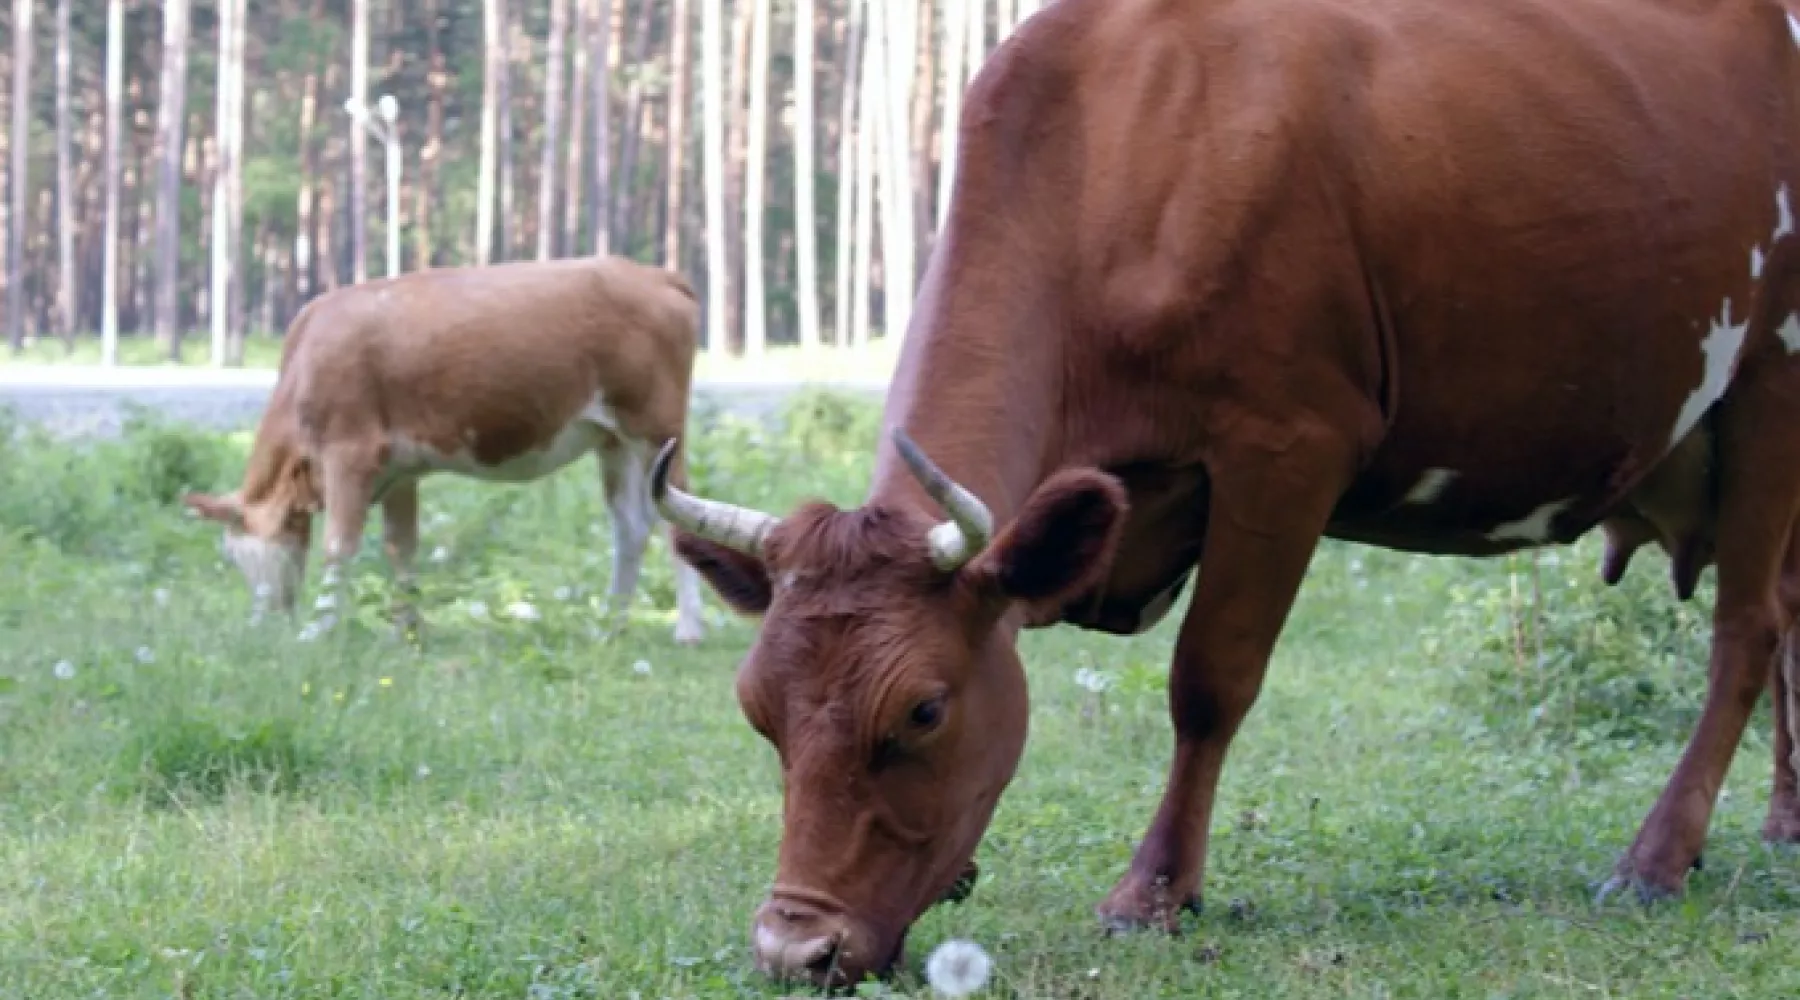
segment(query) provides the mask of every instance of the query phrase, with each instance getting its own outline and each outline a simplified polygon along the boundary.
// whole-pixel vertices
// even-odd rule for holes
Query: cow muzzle
[[[777,893],[759,907],[754,917],[752,937],[753,951],[758,971],[778,981],[802,981],[818,986],[852,985],[869,972],[878,972],[888,963],[887,956],[879,955],[877,938],[867,927],[824,905]]]

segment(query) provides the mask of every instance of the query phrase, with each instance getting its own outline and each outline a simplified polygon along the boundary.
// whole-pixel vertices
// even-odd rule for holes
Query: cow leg
[[[1717,589],[1707,692],[1701,716],[1680,761],[1630,847],[1599,894],[1602,900],[1629,883],[1645,901],[1675,894],[1682,889],[1687,872],[1699,856],[1716,799],[1750,715],[1769,680],[1780,637],[1791,621],[1777,591],[1800,495],[1800,438],[1781,429],[1800,425],[1800,398],[1781,380],[1781,369],[1766,369],[1744,376],[1722,403],[1719,413],[1720,448]]]
[[[648,490],[646,462],[643,455],[623,441],[615,438],[605,442],[599,449],[604,495],[611,515],[613,543],[612,577],[608,605],[609,628],[622,628],[627,620],[630,603],[637,590],[644,554],[656,518]]]
[[[379,464],[356,452],[338,449],[327,453],[322,464],[326,514],[324,562],[320,593],[315,601],[313,619],[302,632],[302,638],[310,638],[331,630],[337,623],[340,609],[348,605],[344,567],[358,554]]]
[[[393,610],[396,628],[410,637],[415,636],[419,625],[419,618],[416,604],[419,595],[414,573],[414,560],[418,543],[418,484],[415,479],[394,484],[382,498],[384,541],[384,551],[392,571],[396,595]]]
[[[1216,789],[1229,744],[1258,695],[1271,653],[1335,503],[1351,476],[1353,451],[1341,442],[1322,434],[1284,449],[1234,462],[1209,463],[1212,485],[1208,525],[1194,599],[1179,636],[1170,674],[1170,707],[1177,745],[1162,802],[1126,873],[1097,910],[1102,920],[1115,930],[1148,925],[1175,931],[1181,909],[1197,909]]]
[[[1763,829],[1763,837],[1772,844],[1800,844],[1800,783],[1797,779],[1795,757],[1795,724],[1800,721],[1800,622],[1789,625],[1778,648],[1770,673],[1770,687],[1774,712],[1774,766],[1769,808]],[[1780,589],[1783,607],[1790,619],[1800,613],[1800,531],[1790,538]]]

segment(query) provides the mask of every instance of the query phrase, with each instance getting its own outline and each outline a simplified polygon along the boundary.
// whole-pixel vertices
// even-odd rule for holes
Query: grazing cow
[[[590,452],[598,457],[614,540],[610,599],[614,616],[622,616],[637,587],[644,550],[656,520],[645,477],[658,445],[681,433],[686,421],[699,311],[690,285],[679,274],[613,256],[427,270],[341,289],[312,300],[293,321],[285,339],[278,383],[260,423],[242,487],[227,496],[188,495],[190,508],[225,525],[224,550],[248,579],[261,609],[292,609],[303,579],[314,513],[325,512],[325,571],[312,632],[331,625],[342,582],[339,565],[356,554],[371,503],[382,504],[386,552],[397,581],[408,594],[418,533],[418,479],[442,470],[489,481],[520,483],[540,479]],[[672,557],[677,575],[677,641],[691,644],[701,637],[699,581],[690,565]]]
[[[1325,536],[1420,553],[1484,556],[1574,539],[1605,522],[1614,579],[1630,549],[1652,539],[1674,555],[1679,586],[1713,564],[1719,581],[1707,699],[1687,750],[1618,866],[1614,883],[1652,896],[1679,891],[1701,849],[1715,799],[1753,705],[1774,676],[1778,759],[1765,836],[1800,840],[1785,677],[1771,670],[1778,641],[1800,610],[1800,256],[1791,191],[1800,183],[1800,33],[1773,0],[1060,0],[1031,18],[986,63],[967,93],[953,198],[906,332],[869,495],[856,510],[810,503],[780,519],[651,483],[683,553],[735,609],[765,617],[735,683],[746,717],[780,752],[785,823],[773,890],[754,918],[752,949],[765,970],[827,981],[889,967],[913,921],[961,878],[1019,759],[1028,721],[1016,631],[1060,622],[1123,635],[1165,616],[1198,566],[1168,681],[1175,745],[1162,806],[1099,915],[1112,926],[1171,927],[1199,898],[1216,784],[1317,544]]]

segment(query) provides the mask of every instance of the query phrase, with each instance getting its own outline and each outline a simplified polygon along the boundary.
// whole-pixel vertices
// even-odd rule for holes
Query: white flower
[[[430,776],[431,770],[427,764],[421,763],[416,768],[415,773],[417,778],[422,780]]]
[[[449,557],[449,551],[445,546],[439,545],[434,548],[429,557],[430,561],[434,563],[441,563],[447,561]]]
[[[316,640],[324,634],[326,626],[321,619],[307,622],[297,636],[297,642],[311,642]]]
[[[536,607],[529,602],[519,601],[509,605],[506,610],[509,616],[519,621],[537,621],[541,619],[541,615]]]
[[[573,592],[571,588],[567,586],[559,586],[554,590],[553,595],[556,600],[561,601],[568,601],[572,596]]]
[[[651,665],[648,661],[640,659],[634,662],[632,668],[635,673],[646,676],[650,674],[652,669]]]
[[[953,938],[940,944],[929,957],[926,968],[927,980],[935,991],[947,997],[956,998],[966,996],[983,988],[991,972],[992,962],[988,955],[977,943]]]
[[[1089,667],[1078,668],[1075,674],[1075,681],[1077,685],[1095,694],[1101,693],[1111,685],[1111,678],[1101,672]]]
[[[75,675],[75,668],[71,661],[64,659],[56,662],[53,668],[53,674],[57,679],[66,680],[72,679]]]
[[[484,619],[488,616],[488,608],[484,601],[471,601],[467,607],[468,614],[473,618]]]
[[[137,660],[140,664],[148,664],[154,662],[155,658],[154,653],[148,646],[141,646],[136,649],[135,655]]]
[[[156,604],[160,606],[164,606],[168,603],[170,596],[169,591],[165,588],[156,588],[153,592],[153,599]]]

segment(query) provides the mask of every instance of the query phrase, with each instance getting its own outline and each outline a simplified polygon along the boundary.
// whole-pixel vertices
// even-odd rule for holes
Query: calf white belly
[[[601,398],[597,398],[540,446],[493,464],[483,464],[476,457],[480,428],[470,428],[463,432],[464,446],[450,453],[420,443],[402,434],[396,434],[390,442],[390,458],[382,478],[389,483],[434,472],[448,472],[488,482],[523,483],[543,478],[596,449],[607,437],[617,434],[617,418]]]

